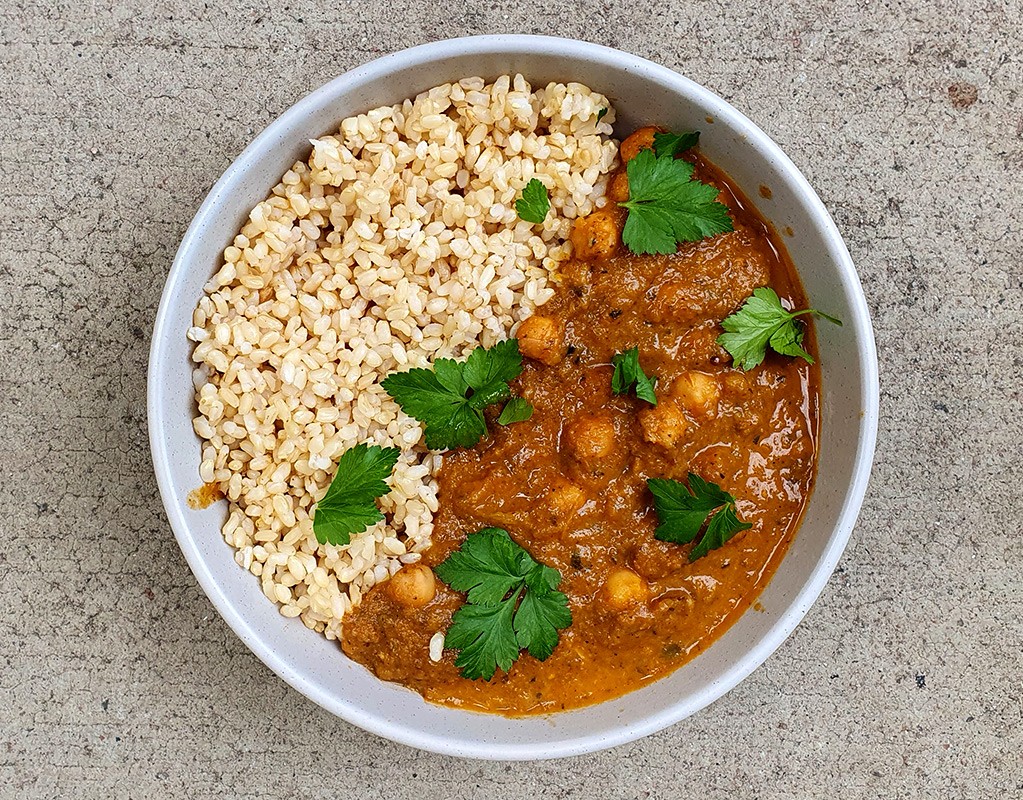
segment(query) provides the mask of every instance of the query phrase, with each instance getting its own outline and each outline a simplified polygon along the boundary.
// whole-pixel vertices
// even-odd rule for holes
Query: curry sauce
[[[724,173],[693,151],[697,178],[718,188],[734,219],[735,231],[681,246],[676,254],[636,256],[621,249],[586,252],[597,241],[575,242],[577,259],[564,265],[558,293],[518,334],[526,360],[513,389],[536,408],[530,421],[502,427],[489,415],[490,436],[473,449],[447,453],[439,476],[440,494],[431,548],[422,563],[433,568],[460,546],[466,536],[488,526],[503,528],[538,561],[560,571],[573,618],[552,655],[543,663],[524,652],[510,670],[487,681],[462,679],[448,650],[437,663],[428,656],[431,636],[446,631],[463,598],[419,567],[416,579],[430,583],[410,605],[400,591],[402,573],[372,590],[344,622],[343,651],[383,679],[404,684],[439,704],[510,715],[545,713],[587,705],[622,695],[668,674],[706,649],[753,604],[775,571],[795,533],[814,481],[819,397],[819,369],[805,361],[769,353],[762,365],[747,372],[733,368],[729,354],[716,343],[722,319],[736,310],[756,287],[771,285],[789,307],[806,307],[802,287],[777,235]],[[656,517],[646,480],[655,476],[683,481],[690,470],[736,496],[738,515],[753,526],[690,564],[690,547],[655,540]],[[612,355],[638,345],[646,373],[657,376],[658,405],[611,393]],[[620,232],[622,212],[612,203],[600,218]],[[816,356],[812,325],[808,324],[804,348]]]

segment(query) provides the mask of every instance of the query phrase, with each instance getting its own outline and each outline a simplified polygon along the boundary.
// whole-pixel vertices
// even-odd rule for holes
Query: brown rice
[[[193,427],[203,441],[200,477],[225,493],[230,511],[222,532],[238,563],[261,579],[264,594],[281,606],[281,612],[334,639],[340,635],[341,620],[369,588],[418,558],[430,544],[441,456],[423,449],[421,424],[405,415],[379,385],[385,375],[500,341],[554,293],[550,281],[571,249],[566,239],[573,219],[603,205],[607,178],[617,159],[617,143],[610,139],[614,111],[596,120],[607,99],[579,84],[551,84],[534,92],[522,76],[503,76],[490,85],[475,77],[435,88],[401,104],[344,119],[337,134],[313,140],[309,160],[294,164],[268,198],[253,209],[193,313],[198,411]],[[403,453],[389,483],[393,491],[380,501],[387,518],[340,548],[316,542],[311,511],[330,483],[338,456],[359,442],[399,447]],[[552,211],[541,226],[519,220],[513,203],[533,176],[548,187]]]

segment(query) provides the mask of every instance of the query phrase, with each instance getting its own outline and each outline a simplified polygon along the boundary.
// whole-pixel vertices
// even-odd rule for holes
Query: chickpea
[[[619,150],[620,159],[624,163],[634,158],[642,149],[653,149],[654,135],[661,131],[656,127],[652,126],[648,126],[639,129],[634,132],[621,143]]]
[[[624,170],[618,172],[610,182],[607,192],[609,200],[615,203],[626,202],[629,198],[629,191],[628,176]]]
[[[573,255],[580,260],[596,260],[609,258],[614,255],[618,248],[619,239],[618,210],[616,206],[608,206],[576,220],[569,237],[573,247]]]
[[[392,576],[385,586],[391,598],[400,604],[410,608],[419,608],[430,602],[436,596],[436,583],[434,574],[430,568],[421,564],[413,564],[404,567]]]
[[[520,351],[523,355],[548,365],[553,365],[560,362],[564,354],[564,330],[562,325],[552,318],[535,315],[523,320],[516,333]]]
[[[639,575],[628,569],[621,568],[611,572],[606,581],[604,587],[605,598],[610,608],[616,611],[621,611],[633,606],[646,603],[650,596],[649,584]]]
[[[586,494],[580,487],[566,480],[557,483],[552,487],[547,496],[547,503],[556,521],[565,521],[580,510],[588,499]]]
[[[681,405],[695,417],[711,417],[716,414],[720,398],[721,390],[716,376],[696,371],[689,371],[680,376],[674,383],[672,387],[672,395]]]
[[[615,450],[615,429],[609,416],[585,414],[576,418],[565,428],[565,444],[570,453],[578,460],[584,463],[607,457]]]
[[[689,423],[682,409],[670,399],[662,399],[657,406],[645,408],[639,412],[638,418],[642,431],[643,438],[648,442],[668,448],[674,448],[682,441]]]

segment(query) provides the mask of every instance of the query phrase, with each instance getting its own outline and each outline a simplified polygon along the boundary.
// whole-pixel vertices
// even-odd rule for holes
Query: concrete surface
[[[1023,13],[1015,0],[734,2],[568,2],[564,0],[460,0],[456,3],[240,2],[225,4],[173,0],[134,8],[115,0],[16,2],[0,8],[0,188],[9,202],[0,225],[0,597],[0,798],[154,797],[651,798],[1023,798],[1021,707],[1023,514],[1020,373],[1023,364],[1023,61]],[[168,529],[150,468],[144,402],[148,338],[165,274],[180,237],[207,189],[257,131],[311,88],[377,54],[445,36],[489,32],[555,33],[610,44],[674,67],[728,98],[774,136],[818,189],[847,239],[869,297],[881,349],[883,417],[876,468],[859,529],[828,589],[793,637],[741,687],[690,721],[617,751],[542,764],[486,764],[438,757],[384,742],[330,716],[276,679],[221,622],[191,576]]]

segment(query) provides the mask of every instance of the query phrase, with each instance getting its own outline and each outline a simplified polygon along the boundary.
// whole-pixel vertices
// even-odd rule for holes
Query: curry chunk
[[[628,555],[628,564],[637,573],[652,583],[656,582],[674,573],[680,573],[685,571],[689,563],[686,551],[676,544],[661,541],[651,537],[642,539]]]
[[[715,376],[697,371],[688,371],[676,379],[672,387],[672,396],[691,414],[695,417],[709,418],[716,414],[721,393],[719,382]]]
[[[654,126],[647,126],[638,129],[625,139],[621,144],[619,150],[619,155],[622,162],[625,163],[634,158],[641,150],[653,148],[655,134],[661,132],[660,129]]]
[[[648,442],[668,448],[675,448],[683,441],[688,425],[688,421],[682,409],[669,399],[662,399],[656,406],[648,407],[639,412],[638,417],[644,439]]]
[[[726,483],[735,481],[737,471],[735,465],[740,455],[738,447],[722,444],[706,448],[696,455],[691,464],[691,470],[705,479],[718,483]]]
[[[753,383],[745,372],[736,370],[732,370],[727,373],[724,378],[725,387],[729,393],[744,401],[753,393],[754,389]]]
[[[564,329],[562,325],[552,318],[538,315],[534,315],[522,322],[517,331],[516,335],[522,355],[548,365],[554,365],[560,362],[564,354]]]
[[[436,583],[433,571],[427,566],[420,564],[413,564],[404,567],[392,576],[386,585],[387,590],[393,600],[404,606],[411,608],[419,608],[433,600],[436,594]]]
[[[611,418],[605,414],[586,414],[578,417],[567,426],[564,433],[564,443],[570,454],[582,463],[590,463],[610,456],[615,450],[615,431]]]
[[[661,275],[654,276],[648,288],[655,296],[647,306],[647,320],[687,327],[704,326],[708,318],[723,319],[740,307],[756,288],[771,283],[770,256],[752,247],[753,235],[742,228],[683,246],[684,260],[675,263],[685,265],[684,271],[670,268],[663,270]]]
[[[589,289],[592,282],[592,267],[590,263],[576,259],[571,259],[559,265],[559,270],[562,286],[576,291],[578,296],[583,297]]]
[[[619,611],[638,605],[646,603],[650,596],[650,590],[647,581],[631,570],[622,568],[615,570],[609,574],[604,586],[604,595],[609,607],[614,610]]]
[[[582,260],[596,260],[609,258],[617,252],[620,237],[617,207],[609,206],[576,220],[570,234],[570,239],[575,257]]]

